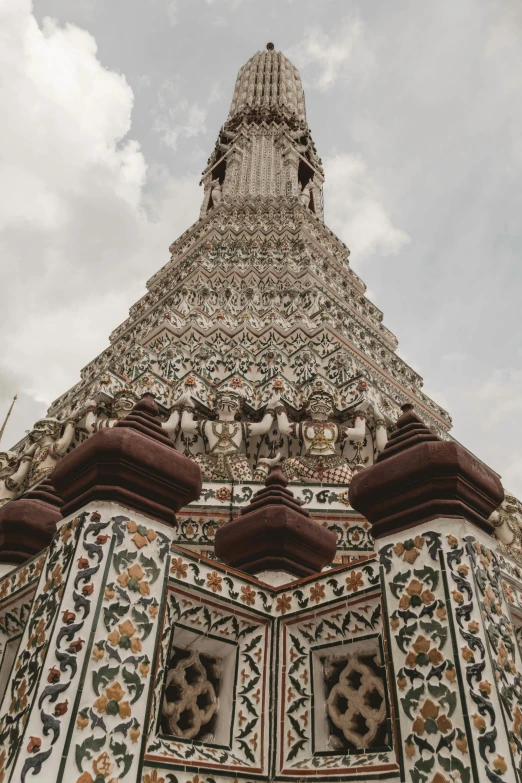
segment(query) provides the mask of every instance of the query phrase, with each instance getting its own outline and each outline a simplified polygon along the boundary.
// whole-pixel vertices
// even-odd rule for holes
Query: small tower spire
[[[273,43],[267,43],[265,50],[259,51],[240,69],[237,77],[229,114],[229,120],[239,116],[259,121],[287,120],[294,129],[301,125],[306,128],[305,98],[299,71],[280,51],[276,51]]]
[[[1,442],[7,423],[13,409],[15,403],[17,399],[17,395],[15,394],[12,401],[6,416],[3,424],[0,430],[0,442]]]
[[[214,150],[202,175],[202,183],[205,187],[201,217],[221,204],[221,212],[226,211],[226,205],[247,199],[272,199],[274,207],[287,205],[291,199],[323,220],[322,188],[324,179],[322,166],[306,120],[305,97],[299,70],[269,41],[264,50],[256,52],[239,71],[227,120],[220,130]]]

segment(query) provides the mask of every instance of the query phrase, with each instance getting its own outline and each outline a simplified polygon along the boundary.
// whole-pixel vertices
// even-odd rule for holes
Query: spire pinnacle
[[[280,51],[276,51],[273,42],[268,42],[264,51],[259,51],[240,69],[237,77],[229,115],[229,120],[238,115],[243,115],[255,111],[265,114],[276,113],[296,123],[306,125],[305,99],[300,75],[297,69]]]
[[[323,219],[323,192],[324,172],[306,121],[305,99],[299,71],[270,41],[264,50],[256,52],[238,72],[228,118],[220,130],[216,144],[202,176],[204,193],[201,216],[233,199],[258,197],[281,198],[280,204],[296,199],[319,218]]]

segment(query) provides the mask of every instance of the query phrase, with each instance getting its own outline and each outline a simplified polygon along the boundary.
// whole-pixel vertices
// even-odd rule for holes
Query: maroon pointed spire
[[[494,526],[488,521],[491,513],[503,501],[504,493],[499,477],[483,463],[454,441],[444,441],[431,431],[414,411],[412,404],[402,406],[403,414],[398,418],[396,430],[377,459],[375,464],[354,476],[349,489],[349,497],[352,507],[365,516],[372,524],[371,533],[375,538],[398,531],[437,517],[450,517],[465,518],[490,534]]]
[[[64,498],[63,515],[67,516],[93,500],[113,501],[173,525],[176,511],[199,497],[202,483],[199,466],[176,450],[174,444],[161,427],[158,408],[152,394],[147,393],[136,404],[130,413],[113,427],[102,429],[72,451],[59,462],[52,475],[52,480]]]
[[[61,509],[63,501],[50,482],[47,478],[29,492],[17,499],[12,500],[0,509],[0,563],[20,563],[29,559],[49,545],[56,531],[57,524],[62,518]]]
[[[334,559],[336,548],[336,535],[310,518],[309,514],[299,503],[287,488],[288,482],[279,466],[274,466],[266,479],[265,487],[255,494],[249,506],[243,508],[239,517],[227,523],[215,533],[215,553],[225,563],[240,570],[253,574],[268,570],[284,571],[299,576],[307,576],[319,572]]]

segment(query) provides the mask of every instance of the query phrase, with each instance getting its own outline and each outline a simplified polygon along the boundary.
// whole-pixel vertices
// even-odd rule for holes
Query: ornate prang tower
[[[522,781],[522,669],[517,641],[522,621],[520,502],[504,494],[498,476],[450,438],[450,416],[422,392],[422,379],[396,355],[397,339],[382,325],[382,314],[365,296],[365,286],[349,265],[349,249],[324,225],[322,166],[308,127],[300,75],[270,43],[239,70],[229,114],[202,177],[203,199],[199,220],[170,246],[171,260],[147,282],[147,292],[110,337],[110,347],[83,369],[79,383],[57,400],[23,440],[0,459],[0,783],[40,780],[73,783],[229,783],[244,781],[400,780],[415,783]]]

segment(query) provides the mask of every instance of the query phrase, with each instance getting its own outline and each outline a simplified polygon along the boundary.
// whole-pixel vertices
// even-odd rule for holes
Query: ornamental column
[[[391,690],[395,697],[396,735],[403,766],[403,779],[412,783],[493,782],[520,780],[522,753],[522,665],[500,579],[490,515],[503,499],[503,489],[497,476],[462,447],[452,441],[442,441],[426,427],[410,405],[405,405],[395,432],[373,466],[354,476],[349,495],[352,506],[369,519],[380,560],[388,646],[388,660]]]
[[[52,475],[52,482],[64,500],[63,519],[50,545],[13,670],[13,677],[0,709],[0,746],[6,751],[0,758],[0,780],[22,782],[39,773],[42,780],[72,783],[136,780],[145,742],[149,701],[153,685],[152,668],[162,616],[174,511],[200,496],[201,478],[199,467],[176,451],[171,440],[163,433],[152,395],[146,395],[116,427],[100,431],[65,457]]]

